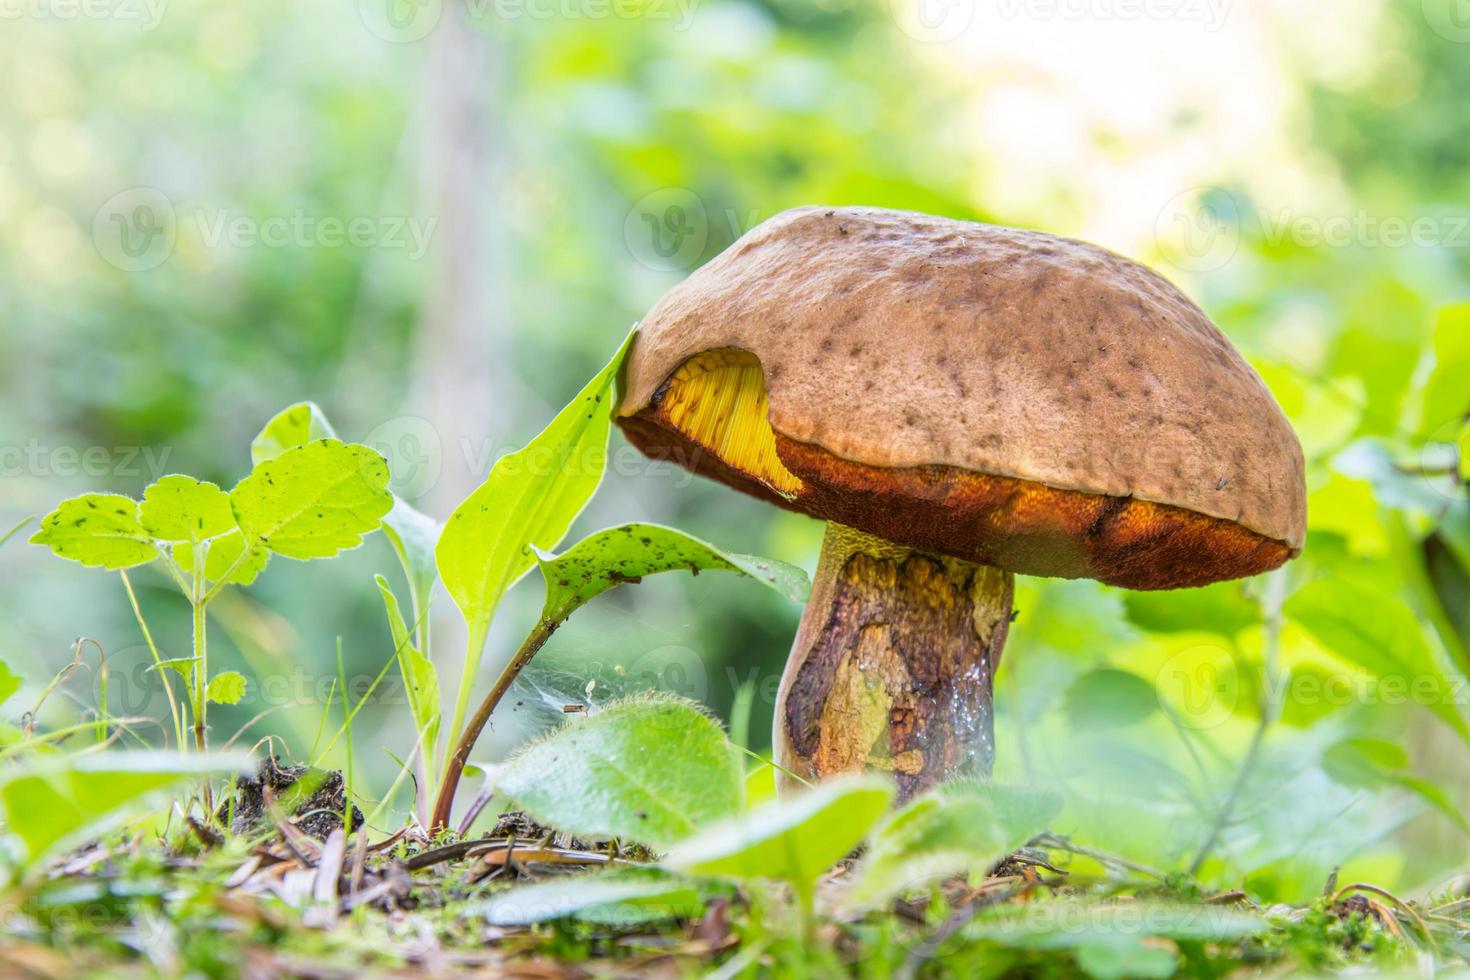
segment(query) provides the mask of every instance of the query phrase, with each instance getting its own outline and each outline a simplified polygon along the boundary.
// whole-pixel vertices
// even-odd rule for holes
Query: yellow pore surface
[[[704,352],[686,361],[668,380],[658,407],[667,424],[732,467],[787,496],[794,496],[802,487],[801,481],[786,469],[777,454],[775,437],[768,420],[769,405],[761,362],[747,351],[725,349]]]

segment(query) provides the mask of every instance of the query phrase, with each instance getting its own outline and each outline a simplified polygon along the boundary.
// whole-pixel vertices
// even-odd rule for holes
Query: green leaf
[[[438,575],[434,550],[444,525],[396,497],[392,508],[383,520],[383,530],[399,559],[409,586],[411,606],[416,624],[427,615],[429,598]]]
[[[1413,610],[1393,596],[1346,579],[1319,579],[1304,586],[1285,604],[1286,615],[1306,629],[1325,649],[1373,674],[1381,685],[1390,684],[1403,691],[1406,699],[1423,705],[1470,743],[1470,728],[1456,706],[1456,691],[1436,659]]]
[[[209,541],[205,567],[205,578],[211,582],[218,582],[228,574],[228,583],[248,587],[268,564],[270,553],[264,545],[257,544],[252,547],[248,556],[237,565],[236,561],[245,545],[244,535],[238,529]],[[193,568],[193,546],[187,542],[174,545],[174,558],[181,568]]]
[[[965,936],[1023,949],[1078,949],[1086,946],[1132,944],[1145,937],[1158,937],[1184,942],[1232,941],[1267,930],[1265,918],[1223,906],[1201,905],[1142,900],[1123,902],[1055,897],[1044,902],[999,905],[979,918],[966,930]]]
[[[280,412],[269,421],[251,443],[252,464],[256,465],[280,455],[289,449],[295,448],[317,440],[335,438],[336,434],[320,408],[314,402],[304,401],[290,406]]]
[[[1457,441],[1458,457],[1458,472],[1461,482],[1470,482],[1470,422],[1466,422],[1460,430]]]
[[[151,801],[184,783],[206,776],[247,771],[251,761],[247,753],[235,753],[206,756],[159,750],[138,750],[58,756],[49,760],[30,759],[24,769],[13,770],[0,784],[0,807],[4,812],[6,828],[21,839],[28,864],[34,866],[50,853],[92,837],[142,811]]]
[[[1154,633],[1212,632],[1229,637],[1261,622],[1259,607],[1244,594],[1239,582],[1224,582],[1202,588],[1161,592],[1127,592],[1122,599],[1129,620],[1141,628]]]
[[[783,880],[808,891],[816,879],[860,842],[886,809],[893,796],[893,788],[887,781],[875,776],[848,776],[827,781],[790,799],[779,800],[722,822],[673,847],[665,859],[666,866],[693,874],[748,880],[765,878]]]
[[[437,737],[440,712],[440,693],[436,670],[432,662],[413,646],[409,628],[402,615],[397,599],[385,578],[379,574],[375,580],[384,602],[393,641],[416,731],[422,734],[423,752],[431,753]]]
[[[471,640],[466,676],[472,675],[492,618],[504,592],[536,563],[527,547],[552,548],[560,541],[602,480],[614,401],[612,389],[632,338],[631,332],[611,360],[529,445],[498,460],[487,479],[450,515],[436,548],[437,565],[444,584],[468,624]]]
[[[158,557],[158,552],[138,518],[138,503],[125,495],[93,493],[65,500],[43,519],[40,529],[30,539],[30,543],[48,546],[57,555],[89,566],[118,569],[144,564]]]
[[[1175,975],[1179,956],[1171,950],[1147,945],[1141,941],[1110,942],[1087,943],[1077,947],[1074,954],[1078,967],[1093,980],[1164,980]]]
[[[193,666],[202,659],[197,656],[183,657],[164,659],[147,667],[145,672],[163,669],[172,670],[185,679],[190,679]]]
[[[302,560],[331,556],[360,545],[365,534],[377,528],[392,505],[387,465],[383,457],[368,447],[326,439],[289,449],[259,465],[229,493],[236,521],[248,540],[260,542],[273,552]]]
[[[1159,709],[1159,694],[1152,683],[1137,674],[1113,668],[1098,668],[1080,675],[1066,690],[1063,709],[1072,727],[1078,731],[1100,731],[1126,726],[1143,720]]]
[[[629,928],[674,918],[694,918],[703,910],[698,893],[689,882],[655,868],[640,868],[611,874],[575,876],[516,888],[498,895],[486,902],[469,906],[467,914],[478,915],[492,925],[506,927],[570,918],[614,928]]]
[[[146,488],[139,510],[140,523],[154,539],[170,542],[199,542],[235,530],[235,524],[228,495],[215,484],[198,480],[184,475],[174,474],[162,478]]]
[[[1452,420],[1463,419],[1470,410],[1470,392],[1466,386],[1466,378],[1470,376],[1470,303],[1459,303],[1442,308],[1439,312],[1433,338],[1434,365],[1423,386],[1420,434],[1428,438]]]
[[[246,678],[241,674],[235,671],[229,671],[218,674],[209,681],[206,688],[206,696],[209,701],[215,703],[233,705],[238,703],[243,697],[246,691],[247,683]]]
[[[547,587],[543,618],[556,623],[567,618],[574,610],[596,596],[626,582],[637,582],[647,575],[671,571],[725,570],[742,573],[760,581],[795,603],[806,602],[811,586],[804,571],[784,562],[726,552],[672,528],[651,524],[633,523],[606,529],[588,536],[560,556],[537,555]]]
[[[670,697],[622,700],[583,720],[572,721],[516,754],[500,772],[495,788],[540,822],[581,836],[616,837],[661,846],[689,835],[701,826],[730,816],[742,806],[742,765],[719,725],[691,703]]]
[[[1442,787],[1407,772],[1411,762],[1406,750],[1396,743],[1366,738],[1348,738],[1333,745],[1323,754],[1323,770],[1336,782],[1347,787],[1373,790],[1389,786],[1396,786],[1418,796],[1453,822],[1463,831],[1470,835],[1470,822]]]
[[[21,677],[14,672],[5,661],[0,660],[0,704],[4,703],[20,689],[22,682]]]
[[[980,874],[1045,828],[1061,809],[1061,796],[1049,791],[969,781],[944,785],[916,799],[886,820],[875,833],[860,878],[845,901],[855,907],[872,907],[883,904],[908,889],[948,875],[970,872]]]

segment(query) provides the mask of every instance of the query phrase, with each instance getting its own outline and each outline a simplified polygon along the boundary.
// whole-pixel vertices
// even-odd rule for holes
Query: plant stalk
[[[527,637],[501,673],[463,730],[453,751],[448,758],[429,826],[430,834],[437,833],[448,826],[455,794],[469,755],[491,715],[517,676],[560,626],[560,620],[541,619]],[[467,700],[467,687],[461,691],[461,701]],[[450,730],[454,731],[458,725],[458,721]]]

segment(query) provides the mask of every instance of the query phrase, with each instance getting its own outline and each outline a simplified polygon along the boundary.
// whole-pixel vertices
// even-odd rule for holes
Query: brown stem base
[[[989,775],[994,753],[992,683],[1011,620],[1013,576],[998,569],[907,549],[841,525],[829,524],[814,585],[781,683],[774,734],[777,763],[803,779],[815,780],[845,772],[874,770],[894,773],[903,799],[950,778]]]

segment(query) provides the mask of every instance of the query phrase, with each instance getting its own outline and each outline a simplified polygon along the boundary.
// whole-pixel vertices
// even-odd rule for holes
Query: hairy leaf
[[[760,581],[795,603],[806,602],[811,586],[804,571],[787,563],[724,551],[674,529],[657,525],[636,523],[609,528],[590,535],[559,556],[537,555],[546,584],[546,596],[543,618],[559,622],[594,597],[625,582],[638,582],[643,576],[671,571],[721,570],[739,572]]]
[[[137,502],[123,495],[92,493],[63,501],[43,519],[40,529],[30,539],[31,543],[48,546],[55,554],[89,566],[118,569],[144,564],[158,557],[158,552],[148,533],[139,520]]]
[[[209,680],[206,689],[206,697],[210,702],[231,705],[237,704],[244,696],[247,686],[246,678],[240,673],[233,671],[229,671],[218,674]]]
[[[361,544],[363,535],[377,528],[392,504],[387,465],[382,456],[367,447],[326,439],[295,447],[257,465],[230,493],[236,521],[248,540],[261,543],[275,553],[302,560],[329,556]]]
[[[235,525],[228,494],[214,484],[175,473],[162,478],[146,488],[139,509],[139,521],[153,538],[168,542],[198,542],[232,531]]]
[[[579,835],[618,837],[663,846],[738,811],[742,803],[742,766],[719,725],[690,703],[671,698],[619,701],[585,720],[573,721],[518,753],[501,771],[495,788],[539,821]]]
[[[258,543],[252,546],[247,557],[240,561],[241,552],[245,546],[244,535],[238,529],[209,541],[205,566],[205,578],[211,582],[218,582],[228,574],[228,583],[243,586],[250,585],[266,567],[270,556],[269,550],[263,545]],[[174,546],[174,558],[182,568],[193,568],[193,546],[188,543],[180,543]]]

